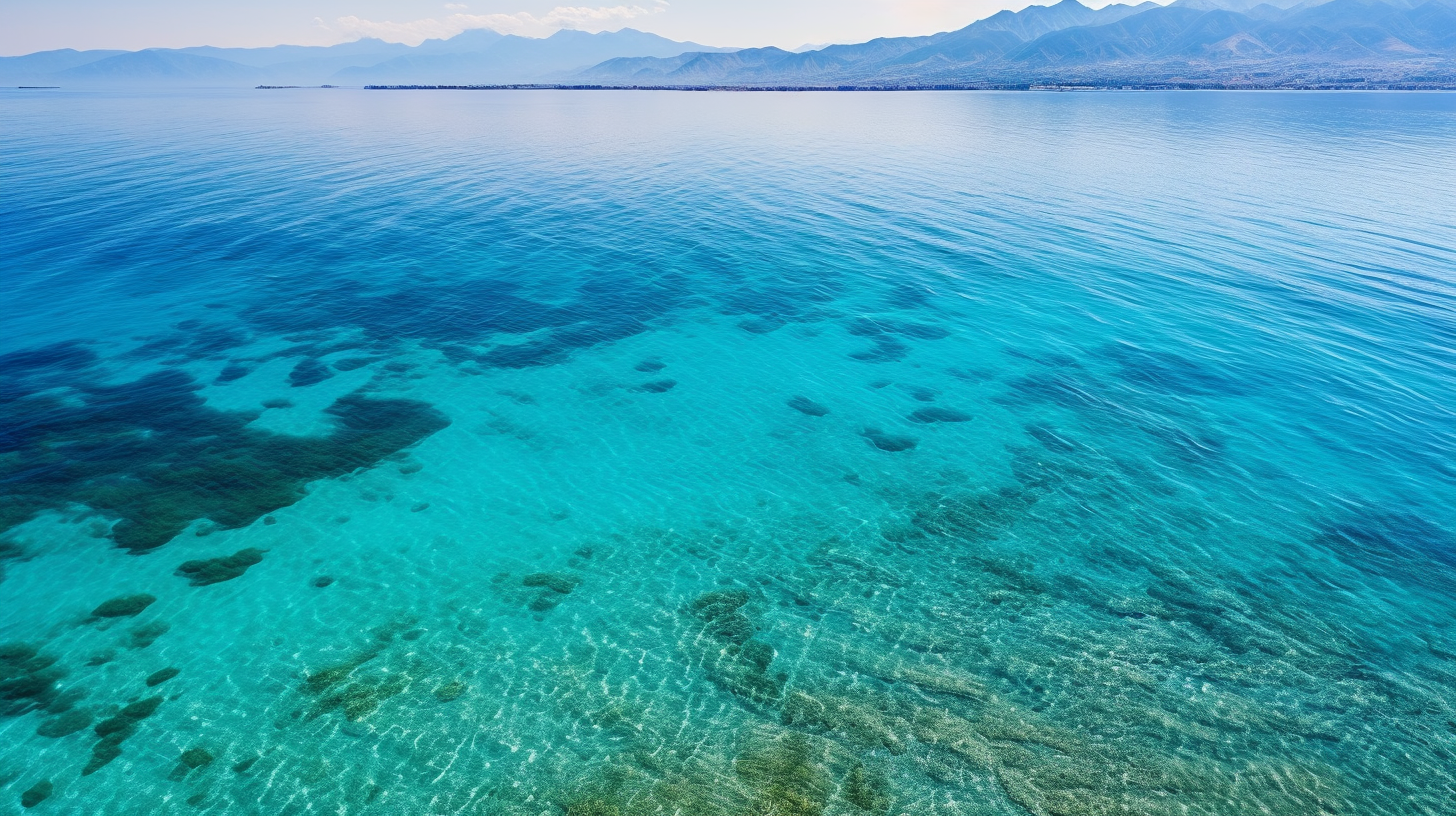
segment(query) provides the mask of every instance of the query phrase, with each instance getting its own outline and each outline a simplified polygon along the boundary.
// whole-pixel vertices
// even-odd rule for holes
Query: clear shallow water
[[[0,813],[50,791],[30,812],[278,814],[1439,814],[1456,808],[1456,370],[1456,97],[1388,94],[676,94],[257,92],[133,96],[6,92],[0,96],[0,399],[0,553]]]

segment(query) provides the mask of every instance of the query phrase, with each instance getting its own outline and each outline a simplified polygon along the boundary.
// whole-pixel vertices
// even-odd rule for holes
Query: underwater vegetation
[[[57,659],[26,643],[0,643],[0,715],[14,716],[37,708],[55,710],[68,706],[68,701],[56,686],[67,673],[58,663]]]
[[[138,626],[130,630],[128,646],[133,649],[144,649],[150,646],[161,636],[170,631],[170,625],[164,621],[156,620]]]
[[[6,384],[20,392],[0,408],[0,484],[0,532],[42,511],[77,503],[118,519],[109,532],[118,545],[138,553],[161,546],[196,520],[208,519],[222,528],[241,527],[300,498],[305,483],[371,466],[386,457],[413,445],[449,424],[444,415],[422,402],[374,399],[357,394],[345,395],[326,410],[336,428],[324,438],[287,437],[248,427],[254,415],[211,410],[196,393],[200,385],[182,371],[161,370],[130,383],[114,385],[83,381],[69,383],[65,394],[44,390],[50,373],[31,369]],[[74,365],[74,357],[66,354],[65,365]]]
[[[212,558],[186,561],[177,567],[176,574],[188,578],[191,586],[207,586],[235,579],[242,576],[249,568],[263,561],[264,551],[256,548],[246,548],[231,555]]]
[[[577,351],[631,337],[648,330],[651,321],[674,310],[687,295],[685,279],[676,272],[646,268],[640,262],[633,265],[641,274],[628,277],[593,272],[577,282],[571,297],[552,303],[536,302],[523,294],[523,286],[507,280],[466,276],[404,281],[402,285],[373,287],[342,286],[329,275],[277,282],[275,297],[245,309],[242,316],[257,328],[282,334],[320,330],[357,329],[379,350],[388,350],[401,341],[412,340],[441,350],[453,364],[472,363],[490,368],[517,369],[559,364]],[[499,338],[532,334],[532,339],[522,343],[499,342]],[[497,341],[482,353],[478,345],[493,339]]]
[[[156,601],[156,597],[146,593],[134,594],[136,595],[121,596],[107,600],[94,609],[91,614],[93,618],[107,618],[130,617],[138,615]]]
[[[153,715],[164,701],[163,696],[155,696],[131,703],[120,709],[115,715],[97,723],[93,730],[100,739],[92,748],[92,755],[81,771],[81,776],[88,776],[100,770],[122,755],[122,745],[135,734],[140,724]]]
[[[529,601],[528,607],[535,612],[547,612],[557,607],[563,601],[563,596],[571,594],[582,581],[581,577],[555,573],[533,573],[522,577],[521,586],[529,588],[539,588],[543,590]]]
[[[719,643],[709,643],[701,658],[708,678],[735,696],[759,705],[773,704],[781,697],[788,676],[785,672],[769,671],[777,653],[770,644],[753,638],[759,627],[746,610],[753,597],[747,590],[735,589],[709,591],[698,596],[688,604],[687,612],[704,623],[704,633]]]

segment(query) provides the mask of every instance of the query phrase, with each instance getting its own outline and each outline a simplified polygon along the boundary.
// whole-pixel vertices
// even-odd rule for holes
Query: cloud
[[[619,26],[629,20],[663,11],[668,4],[659,1],[651,10],[640,6],[589,7],[559,6],[539,17],[523,11],[513,14],[476,14],[455,13],[440,19],[429,18],[407,22],[373,21],[354,16],[342,17],[337,20],[338,27],[346,35],[377,38],[414,45],[431,38],[448,38],[469,29],[489,28],[503,34],[543,37],[562,29],[576,29],[594,33]],[[448,4],[447,8],[464,7],[458,4]]]

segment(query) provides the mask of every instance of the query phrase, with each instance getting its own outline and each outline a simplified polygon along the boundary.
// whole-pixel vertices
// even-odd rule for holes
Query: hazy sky
[[[1057,0],[669,0],[578,0],[602,5],[567,6],[533,0],[468,0],[448,3],[437,0],[0,0],[0,54],[15,55],[50,49],[177,47],[197,45],[260,46],[284,43],[326,45],[371,36],[414,44],[425,38],[450,36],[466,28],[490,27],[502,32],[542,37],[564,27],[595,31],[632,27],[677,39],[722,46],[776,45],[790,49],[806,43],[857,42],[875,37],[923,34],[959,28],[1003,8],[1017,9],[1034,4],[1051,5]],[[1081,0],[1098,8],[1109,0]]]

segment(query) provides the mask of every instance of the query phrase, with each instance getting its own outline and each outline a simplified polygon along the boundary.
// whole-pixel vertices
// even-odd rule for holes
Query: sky
[[[533,0],[468,0],[448,3],[441,0],[0,0],[0,55],[17,55],[52,49],[179,47],[202,45],[250,47],[284,44],[329,45],[370,36],[414,45],[428,37],[448,37],[468,28],[493,28],[500,32],[540,37],[566,27],[596,32],[629,27],[706,45],[747,47],[773,45],[790,49],[809,44],[860,42],[880,36],[919,35],[960,28],[1004,8],[1019,9],[1032,4],[1052,5],[1057,0],[619,0],[594,0],[604,5],[567,6]],[[1086,6],[1101,7],[1109,0],[1081,0]]]

